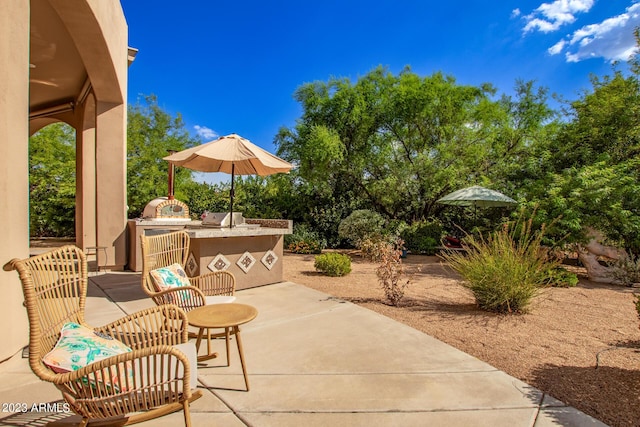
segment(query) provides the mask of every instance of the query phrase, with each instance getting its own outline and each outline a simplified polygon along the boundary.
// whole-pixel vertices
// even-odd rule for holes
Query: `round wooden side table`
[[[237,303],[226,303],[224,304],[211,304],[196,308],[187,313],[190,325],[199,328],[196,343],[196,349],[199,349],[205,330],[207,335],[207,354],[198,357],[198,361],[208,360],[217,356],[217,353],[211,352],[211,336],[210,329],[225,329],[224,333],[226,346],[227,366],[229,366],[229,340],[231,335],[235,335],[239,355],[247,391],[249,391],[249,384],[245,364],[239,326],[252,320],[259,314],[255,307],[249,305]]]

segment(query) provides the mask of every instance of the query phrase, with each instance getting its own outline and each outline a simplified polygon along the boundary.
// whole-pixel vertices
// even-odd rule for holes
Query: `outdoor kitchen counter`
[[[236,281],[236,290],[281,282],[283,278],[283,247],[284,235],[292,233],[292,221],[284,220],[263,220],[245,219],[247,225],[239,225],[233,228],[225,227],[209,227],[196,224],[188,225],[185,229],[191,238],[190,252],[187,264],[185,268],[190,276],[196,276],[210,271],[227,270],[234,274]]]
[[[283,281],[283,257],[284,235],[292,233],[293,221],[273,219],[244,219],[249,226],[223,227],[213,227],[203,226],[200,221],[162,220],[130,220],[128,225],[130,235],[129,268],[134,271],[141,271],[142,265],[139,238],[142,234],[148,235],[165,233],[177,230],[185,230],[191,238],[189,258],[185,267],[189,276],[196,276],[210,271],[227,270],[233,273],[236,279],[236,290],[276,283]]]

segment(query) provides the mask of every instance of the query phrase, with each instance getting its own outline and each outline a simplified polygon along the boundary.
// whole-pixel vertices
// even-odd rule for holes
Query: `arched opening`
[[[29,138],[29,232],[32,249],[42,246],[46,247],[58,243],[75,243],[76,227],[75,223],[76,201],[76,132],[74,128],[64,122],[55,122],[41,129]]]
[[[132,57],[126,43],[126,23],[118,2],[84,2],[69,2],[57,0],[31,0],[30,28],[29,97],[29,130],[32,135],[50,132],[48,126],[55,122],[66,122],[75,129],[75,135],[70,129],[67,135],[74,145],[67,143],[63,150],[70,151],[73,147],[74,157],[63,156],[66,167],[55,172],[67,173],[73,170],[75,181],[65,178],[63,187],[56,193],[48,207],[40,209],[42,205],[32,206],[30,214],[30,236],[46,236],[50,235],[76,237],[71,242],[84,250],[98,246],[106,248],[110,268],[121,269],[126,265],[126,99],[126,69]],[[47,193],[61,177],[57,176],[53,180],[33,189]],[[30,196],[37,199],[42,194],[35,192]],[[73,189],[75,198],[69,197]],[[74,160],[74,168],[69,169]]]

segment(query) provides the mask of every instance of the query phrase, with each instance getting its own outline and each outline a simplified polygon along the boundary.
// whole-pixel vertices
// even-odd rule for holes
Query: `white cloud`
[[[601,57],[608,61],[626,60],[636,51],[636,44],[633,30],[640,25],[640,3],[635,3],[627,8],[625,13],[603,20],[602,22],[585,26],[568,35],[561,41],[549,49],[549,54],[558,54],[566,48],[565,57],[568,62],[578,62],[586,59]]]
[[[213,130],[205,126],[195,125],[194,128],[196,131],[197,135],[198,135],[207,140],[211,140],[217,138],[218,134]]]
[[[556,31],[559,27],[555,24],[551,22],[535,18],[537,19],[532,19],[528,22],[524,28],[525,33],[532,31],[536,29],[541,32],[546,33]]]
[[[527,23],[523,29],[524,33],[536,30],[545,33],[556,31],[564,25],[573,23],[576,19],[575,15],[579,13],[587,13],[592,7],[595,0],[556,0],[551,3],[543,3],[529,15],[523,16]]]
[[[560,53],[563,49],[566,43],[566,41],[564,40],[562,40],[560,41],[550,48],[548,49],[548,53],[551,55],[555,55]]]
[[[521,12],[519,8],[517,8],[512,11],[511,18],[515,18],[521,15]]]

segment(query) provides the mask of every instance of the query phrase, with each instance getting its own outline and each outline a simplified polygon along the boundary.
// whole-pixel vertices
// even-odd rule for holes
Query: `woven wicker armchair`
[[[76,246],[65,246],[50,252],[23,260],[14,259],[4,266],[5,271],[17,270],[21,279],[30,326],[29,363],[32,370],[42,380],[55,384],[72,410],[82,417],[81,427],[92,421],[112,421],[121,426],[147,420],[182,409],[186,427],[191,425],[189,403],[202,395],[199,390],[192,390],[192,367],[187,356],[176,347],[188,342],[187,317],[182,309],[169,305],[155,307],[135,313],[99,328],[92,328],[85,323],[85,308],[88,281],[86,255]],[[131,351],[100,360],[71,372],[57,373],[43,362],[43,357],[53,349],[59,338],[62,326],[72,322],[114,338],[130,347]]]
[[[169,266],[178,263],[187,271],[186,266],[190,248],[190,238],[186,231],[177,231],[164,234],[152,236],[141,235],[141,252],[143,261],[142,276],[142,289],[159,305],[170,303],[176,304],[186,311],[208,304],[231,302],[235,301],[235,278],[233,274],[227,271],[209,272],[196,277],[188,277],[191,285],[160,291],[156,289],[150,274],[152,270]]]

